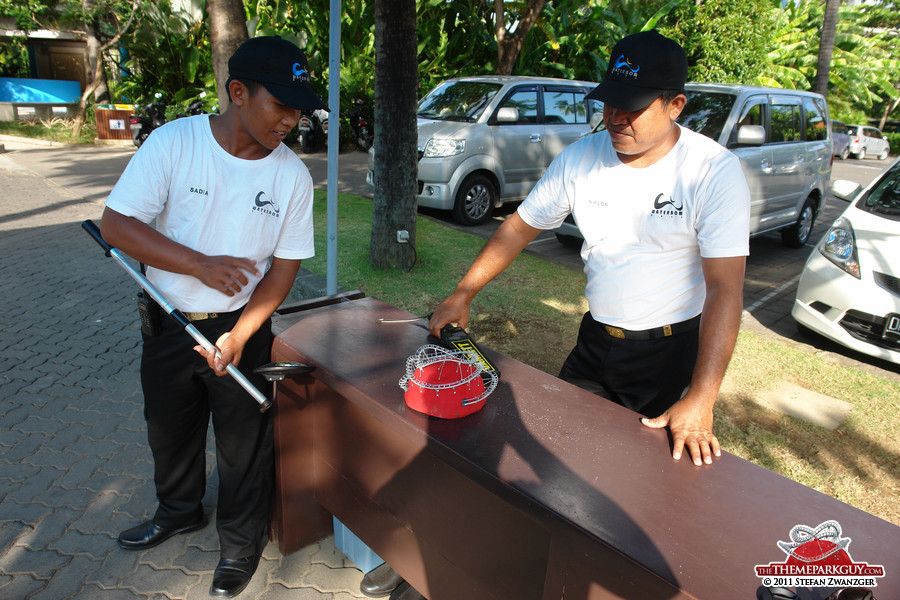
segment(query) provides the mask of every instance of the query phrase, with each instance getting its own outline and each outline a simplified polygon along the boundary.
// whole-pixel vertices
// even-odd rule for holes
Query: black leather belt
[[[191,322],[226,317],[239,313],[241,309],[235,311],[215,313],[184,312],[185,317]]]
[[[598,322],[609,336],[621,339],[636,340],[650,340],[670,336],[695,330],[699,327],[701,315],[698,315],[691,319],[684,321],[651,329],[635,331],[604,324]]]

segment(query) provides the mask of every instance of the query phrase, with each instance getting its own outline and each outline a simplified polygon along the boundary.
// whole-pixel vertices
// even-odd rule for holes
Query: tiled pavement
[[[140,343],[135,321],[134,284],[79,227],[84,218],[100,219],[102,200],[85,198],[27,170],[0,154],[0,435],[0,597],[5,600],[206,599],[218,556],[218,542],[213,523],[203,530],[171,539],[156,548],[141,552],[121,552],[114,543],[119,531],[151,516],[155,502],[138,375]],[[358,590],[362,575],[327,538],[288,557],[281,557],[274,543],[269,543],[257,572],[241,599],[344,600],[363,597]],[[209,445],[207,511],[213,514],[216,480],[214,453]]]

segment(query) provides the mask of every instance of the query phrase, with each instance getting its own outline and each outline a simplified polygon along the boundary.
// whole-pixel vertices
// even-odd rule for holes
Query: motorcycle
[[[373,141],[373,131],[365,115],[366,109],[366,104],[363,99],[359,98],[355,101],[354,106],[349,115],[349,119],[353,135],[353,139],[359,149],[366,152],[372,145]]]
[[[160,100],[144,106],[139,114],[133,114],[129,116],[130,126],[132,134],[133,142],[135,146],[140,147],[154,129],[160,127],[166,123],[165,111],[166,103],[161,100]]]
[[[319,145],[327,144],[328,112],[323,109],[317,109],[315,110],[306,110],[302,111],[298,126],[299,132],[298,139],[302,153],[310,153],[316,150]]]
[[[206,114],[206,112],[203,108],[203,102],[202,98],[190,103],[186,109],[186,113],[181,113],[176,116],[176,118],[181,118],[181,117],[198,115],[202,114]]]

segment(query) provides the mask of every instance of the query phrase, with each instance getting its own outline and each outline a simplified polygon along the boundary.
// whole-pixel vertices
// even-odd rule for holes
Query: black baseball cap
[[[687,76],[688,63],[685,52],[678,43],[664,36],[655,29],[626,36],[614,46],[604,80],[588,94],[588,98],[597,99],[618,109],[626,111],[635,111],[645,108],[665,91],[676,91],[683,92]]]
[[[314,93],[310,85],[310,73],[308,63],[304,53],[295,44],[276,36],[264,36],[249,39],[236,50],[229,60],[228,64],[230,77],[259,82],[279,101],[294,109],[328,109],[327,105]]]

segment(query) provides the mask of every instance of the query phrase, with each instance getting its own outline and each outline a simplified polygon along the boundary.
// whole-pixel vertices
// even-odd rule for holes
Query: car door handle
[[[765,174],[770,174],[772,173],[772,169],[769,164],[768,160],[763,160],[760,165],[761,171]]]
[[[535,134],[531,134],[530,139],[530,143],[538,143],[542,141],[541,135],[536,133]]]

